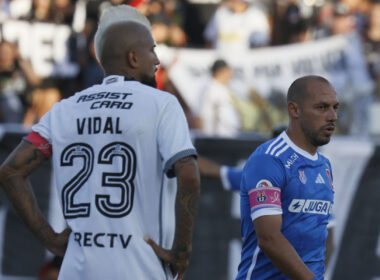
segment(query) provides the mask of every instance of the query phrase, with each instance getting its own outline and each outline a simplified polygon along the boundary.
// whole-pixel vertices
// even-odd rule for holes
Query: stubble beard
[[[326,137],[319,136],[322,132],[323,128],[321,128],[317,130],[311,130],[305,125],[301,123],[301,128],[306,137],[311,144],[316,147],[322,146],[328,144],[330,141],[330,136],[326,136]]]
[[[157,84],[156,77],[155,75],[151,76],[143,76],[141,80],[141,84],[142,83],[149,86],[154,87],[152,88],[157,88]]]

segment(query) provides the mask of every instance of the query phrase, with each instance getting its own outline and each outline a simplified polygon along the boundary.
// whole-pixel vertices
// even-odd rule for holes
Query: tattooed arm
[[[173,245],[171,250],[174,257],[177,261],[173,266],[180,276],[183,275],[188,265],[188,262],[192,247],[192,236],[199,198],[200,192],[200,181],[197,163],[194,157],[187,157],[178,161],[175,165],[175,169],[177,177],[178,186],[175,209],[176,211],[176,230]]]
[[[68,237],[71,231],[67,229],[60,234],[55,233],[43,216],[39,208],[32,188],[28,177],[46,158],[42,152],[26,141],[22,141],[4,162],[0,168],[0,182],[1,186],[17,212],[24,222],[45,247],[57,255],[63,256],[66,248]]]
[[[178,188],[177,192],[175,209],[176,213],[176,227],[174,241],[171,250],[166,250],[160,247],[152,240],[148,238],[146,240],[153,248],[157,255],[163,260],[170,264],[173,275],[178,274],[178,279],[183,279],[184,274],[189,262],[189,259],[192,248],[192,236],[200,192],[200,182],[198,166],[195,158],[191,156],[183,158],[175,163],[175,170],[177,178]]]

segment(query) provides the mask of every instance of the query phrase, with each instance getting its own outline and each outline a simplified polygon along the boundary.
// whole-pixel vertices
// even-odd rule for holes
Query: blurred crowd
[[[372,83],[371,92],[366,101],[366,105],[380,101],[380,0],[228,0],[222,1],[192,0],[114,0],[108,1],[92,0],[0,0],[0,123],[18,123],[29,127],[38,121],[41,117],[55,102],[91,85],[102,82],[103,73],[94,56],[93,41],[97,21],[103,10],[111,5],[128,4],[140,9],[152,22],[152,33],[157,43],[176,48],[216,49],[222,51],[237,52],[249,49],[298,43],[325,38],[333,35],[358,32],[363,44],[363,52]],[[259,92],[252,89],[246,99],[241,99],[229,86],[229,82],[235,73],[225,60],[219,59],[210,68],[209,82],[201,95],[200,110],[192,110],[171,81],[168,74],[170,66],[161,67],[157,75],[159,88],[168,91],[177,96],[185,111],[190,127],[207,135],[233,137],[242,132],[254,132],[268,134],[274,126],[287,121],[286,106],[282,96],[275,100],[263,99]],[[23,33],[17,28],[5,28],[10,21],[28,22],[34,28],[38,22],[66,26],[69,33],[65,42],[67,51],[62,59],[46,75],[31,62],[37,54],[24,55],[27,48],[14,33]],[[45,49],[44,43],[34,47],[52,61],[61,53],[55,46],[59,33],[58,29],[38,33],[35,29],[26,29],[38,34],[43,42],[49,32],[54,36],[52,49]],[[340,134],[353,134],[350,124],[353,118],[352,114],[342,114],[343,121],[338,128]],[[365,112],[368,107],[360,107],[360,112]],[[22,36],[27,37],[27,32]]]

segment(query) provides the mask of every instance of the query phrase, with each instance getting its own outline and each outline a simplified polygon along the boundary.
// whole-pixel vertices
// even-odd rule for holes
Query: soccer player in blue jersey
[[[306,76],[295,80],[289,88],[287,98],[290,121],[288,129],[274,139],[270,140],[258,147],[248,160],[244,168],[241,185],[241,212],[243,245],[237,280],[290,279],[323,279],[326,240],[327,236],[327,226],[333,201],[334,190],[333,188],[331,166],[328,160],[317,151],[318,147],[328,143],[334,130],[337,119],[338,100],[336,92],[328,81],[322,77],[316,76]]]

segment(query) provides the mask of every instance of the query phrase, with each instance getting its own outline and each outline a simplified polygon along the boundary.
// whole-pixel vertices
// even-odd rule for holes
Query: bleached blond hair
[[[125,5],[118,5],[116,6],[112,6],[105,10],[101,16],[98,24],[98,28],[95,35],[94,41],[95,53],[97,58],[100,63],[101,61],[101,56],[102,50],[104,43],[103,36],[108,28],[116,24],[133,21],[141,24],[145,26],[150,30],[151,28],[149,20],[139,11],[131,6]]]

